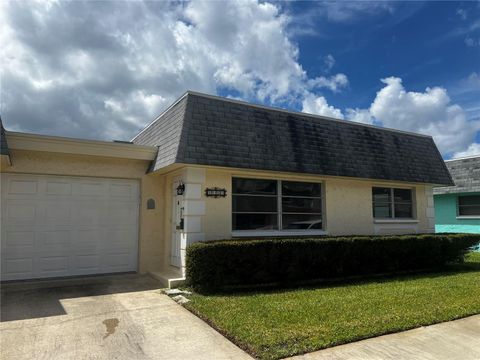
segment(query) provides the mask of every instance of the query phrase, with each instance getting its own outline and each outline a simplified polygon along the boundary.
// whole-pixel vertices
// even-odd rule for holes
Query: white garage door
[[[52,176],[1,174],[1,280],[14,280],[133,271],[137,271],[139,186],[138,181],[130,180]]]

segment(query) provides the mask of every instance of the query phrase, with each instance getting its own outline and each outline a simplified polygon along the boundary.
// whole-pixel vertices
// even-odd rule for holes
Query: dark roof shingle
[[[452,160],[450,160],[445,162],[455,184],[455,186],[434,188],[434,194],[464,193],[473,192],[480,192],[480,156],[476,157],[474,157]]]
[[[451,180],[442,158],[431,137],[363,125],[342,120],[334,120],[322,117],[259,106],[237,101],[189,92],[134,139],[135,143],[160,146],[158,156],[152,171],[173,163],[193,164],[326,175],[449,185]]]

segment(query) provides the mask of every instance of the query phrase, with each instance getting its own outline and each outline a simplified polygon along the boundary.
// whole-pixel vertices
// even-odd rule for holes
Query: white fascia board
[[[67,154],[86,155],[118,158],[144,160],[154,160],[157,152],[157,148],[153,146],[148,146],[125,143],[94,140],[90,140],[52,136],[14,132],[6,132],[6,137],[9,145],[9,149],[59,153]]]

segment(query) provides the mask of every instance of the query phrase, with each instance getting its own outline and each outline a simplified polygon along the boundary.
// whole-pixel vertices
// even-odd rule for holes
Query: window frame
[[[279,210],[278,197],[278,182],[273,179],[267,179],[239,177],[232,177],[231,181],[232,185],[232,195],[231,212],[232,218],[231,231],[259,231],[257,230],[233,230],[233,214],[251,214],[272,215],[276,215],[277,221],[276,226],[277,224],[277,229],[267,230],[266,231],[280,231],[279,213],[278,215]],[[234,196],[265,198],[266,197],[271,198],[275,198],[277,202],[276,207],[276,211],[274,212],[246,211],[234,211],[233,207],[234,201]],[[276,185],[276,194],[249,194],[235,193],[233,187],[233,183],[234,179],[257,180],[261,181],[262,180],[266,180],[276,182],[275,187]]]
[[[457,195],[456,197],[457,207],[457,218],[460,219],[480,219],[480,213],[476,215],[463,215],[459,212],[461,207],[475,206],[480,206],[480,202],[479,201],[479,205],[460,205],[460,198],[462,197],[471,196],[469,197],[474,196],[480,198],[480,194],[470,194],[466,193],[466,194]]]
[[[232,221],[231,226],[231,232],[234,237],[251,236],[280,236],[309,235],[326,235],[327,233],[325,229],[325,187],[323,181],[310,181],[291,179],[279,179],[255,177],[235,176],[231,176],[232,190],[232,195],[231,216]],[[277,210],[275,214],[277,215],[277,225],[278,229],[268,230],[237,230],[233,228],[233,215],[238,213],[253,214],[273,214],[275,213],[257,212],[242,212],[234,211],[233,206],[233,200],[234,196],[244,196],[245,194],[234,193],[233,184],[234,179],[263,180],[276,181],[276,195],[269,195],[277,199]],[[283,229],[283,215],[293,215],[291,214],[306,215],[321,215],[322,229],[303,229],[297,230]],[[321,213],[307,213],[283,212],[283,205],[282,201],[284,197],[289,198],[320,199],[321,203]],[[320,196],[303,196],[283,195],[282,188],[282,182],[294,182],[320,185]],[[248,196],[264,196],[262,195],[245,195]]]
[[[371,194],[372,196],[372,216],[375,222],[386,222],[397,221],[395,222],[415,221],[417,220],[415,208],[416,208],[415,203],[416,205],[415,199],[416,197],[415,192],[415,188],[405,187],[393,187],[378,185],[372,186]],[[387,189],[389,190],[390,200],[389,202],[375,202],[373,192],[375,188]],[[411,217],[396,217],[395,210],[395,204],[411,204]],[[390,217],[375,217],[375,203],[389,204],[391,215]],[[410,190],[410,201],[408,202],[403,201],[395,202],[395,190]]]

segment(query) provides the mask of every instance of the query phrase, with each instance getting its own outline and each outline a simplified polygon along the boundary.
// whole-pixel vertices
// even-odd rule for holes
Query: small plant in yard
[[[226,292],[207,295],[196,293],[189,296],[190,302],[183,305],[188,309],[206,321],[245,350],[260,359],[276,359],[317,350],[366,338],[446,321],[480,313],[480,253],[469,253],[465,258],[465,262],[447,266],[440,272],[421,273],[391,277],[383,277],[298,288],[273,289],[261,291]]]

